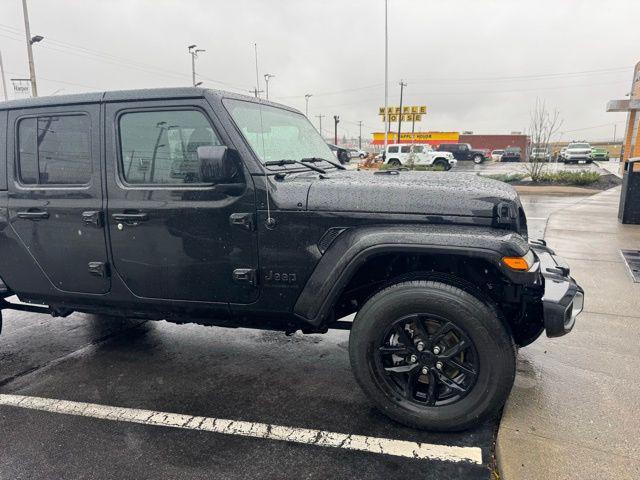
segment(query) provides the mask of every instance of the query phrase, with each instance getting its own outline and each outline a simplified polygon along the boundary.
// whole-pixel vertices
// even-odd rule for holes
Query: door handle
[[[19,212],[17,214],[18,218],[34,220],[47,219],[49,218],[49,213],[45,211],[33,211],[29,210],[31,211],[27,211]]]
[[[92,225],[99,228],[102,227],[102,211],[86,211],[82,213],[82,219],[85,225]]]
[[[149,217],[147,213],[115,213],[117,214],[112,214],[112,218],[116,221],[135,224],[136,223],[148,220]]]

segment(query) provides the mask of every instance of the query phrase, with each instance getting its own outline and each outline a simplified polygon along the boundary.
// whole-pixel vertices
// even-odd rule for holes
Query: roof
[[[621,99],[619,100],[612,100],[607,103],[607,112],[622,112],[627,111],[636,110],[640,109],[640,99]]]
[[[206,94],[221,97],[245,100],[285,108],[296,111],[290,107],[249,96],[223,91],[206,89],[194,87],[175,87],[171,88],[137,89],[133,90],[110,91],[65,95],[50,96],[13,100],[0,103],[0,110],[16,109],[92,103],[159,99],[203,98]]]

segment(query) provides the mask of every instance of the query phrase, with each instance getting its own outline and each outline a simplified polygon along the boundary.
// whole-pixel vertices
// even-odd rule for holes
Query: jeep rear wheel
[[[389,160],[388,165],[395,166],[401,166],[401,162],[397,159],[394,158]]]
[[[511,337],[493,309],[488,305],[469,293],[451,285],[433,281],[411,281],[393,285],[371,297],[357,314],[350,335],[349,350],[352,369],[361,387],[382,412],[399,422],[412,427],[441,431],[454,431],[468,428],[495,414],[502,407],[508,396],[515,376],[515,347]]]
[[[483,162],[484,158],[482,155],[475,155],[473,158],[474,165],[475,164],[480,164]]]
[[[434,166],[445,171],[451,170],[451,166],[448,161],[447,161],[443,159],[438,159],[434,161]]]

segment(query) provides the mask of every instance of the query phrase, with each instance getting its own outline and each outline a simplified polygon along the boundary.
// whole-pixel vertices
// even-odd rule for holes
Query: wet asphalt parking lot
[[[489,478],[497,418],[469,431],[453,434],[421,432],[401,426],[374,410],[351,375],[347,351],[348,331],[332,331],[325,335],[295,335],[288,337],[281,333],[128,320],[77,314],[61,319],[30,313],[5,311],[0,350],[0,479],[74,478],[95,479],[148,478],[281,479],[322,478],[412,479],[421,478]],[[542,237],[549,213],[577,201],[581,197],[523,196],[532,238]]]

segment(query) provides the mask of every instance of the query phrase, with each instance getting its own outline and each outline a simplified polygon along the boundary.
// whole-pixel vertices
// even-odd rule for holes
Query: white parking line
[[[410,458],[482,464],[482,453],[479,447],[461,447],[413,442],[408,441],[346,434],[321,430],[297,428],[268,424],[162,412],[37,397],[4,394],[0,394],[0,405],[106,420],[127,422],[147,425],[169,427],[291,442],[326,447],[330,447]]]

